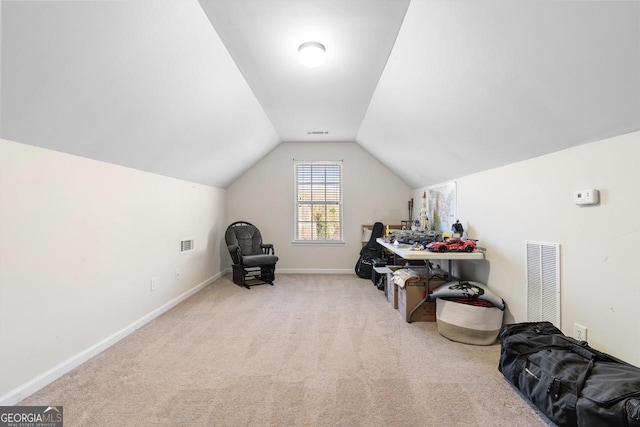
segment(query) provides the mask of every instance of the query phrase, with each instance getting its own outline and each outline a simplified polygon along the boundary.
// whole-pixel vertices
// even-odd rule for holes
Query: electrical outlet
[[[580,341],[587,341],[587,329],[586,327],[576,323],[574,323],[574,338]]]
[[[180,269],[175,269],[175,279],[176,281],[180,280],[181,276],[181,274],[179,270]]]
[[[157,288],[157,278],[154,277],[150,279],[150,291],[155,291]]]

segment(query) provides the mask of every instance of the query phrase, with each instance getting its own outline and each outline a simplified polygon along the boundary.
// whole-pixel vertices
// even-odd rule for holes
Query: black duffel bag
[[[640,427],[640,369],[592,348],[585,342],[568,337],[549,322],[535,322],[506,325],[502,327],[499,336],[501,347],[499,369],[508,380],[545,415],[559,426],[581,426],[586,427],[607,426]]]

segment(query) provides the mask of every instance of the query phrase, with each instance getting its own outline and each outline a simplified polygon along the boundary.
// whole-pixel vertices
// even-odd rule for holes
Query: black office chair
[[[259,229],[249,222],[243,221],[237,221],[228,226],[225,235],[225,240],[230,254],[233,261],[233,282],[248,289],[252,286],[260,284],[268,284],[272,285],[275,278],[275,266],[279,258],[275,254],[273,244],[266,244],[262,242],[262,238]]]

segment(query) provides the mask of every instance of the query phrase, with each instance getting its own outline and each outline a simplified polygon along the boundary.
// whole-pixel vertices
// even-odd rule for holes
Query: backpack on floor
[[[376,239],[383,236],[384,232],[384,225],[380,222],[376,222],[373,227],[372,233],[369,242],[361,249],[359,258],[355,266],[355,273],[361,278],[372,279],[373,266],[372,259],[381,257],[381,247],[376,241]]]

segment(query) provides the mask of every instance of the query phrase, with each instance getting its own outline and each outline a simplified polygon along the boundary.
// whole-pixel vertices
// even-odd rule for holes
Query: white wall
[[[0,140],[0,341],[1,345],[0,382],[0,403],[13,403],[90,357],[212,280],[221,272],[220,244],[224,232],[225,190],[165,177],[31,146]],[[180,238],[194,238],[195,251],[179,255]],[[150,277],[157,277],[157,291],[150,292]],[[182,278],[177,282],[173,274],[178,267]]]
[[[0,100],[2,100],[2,56],[0,51]],[[2,27],[2,1],[0,1],[0,46],[2,46],[2,32],[3,34]],[[0,135],[2,135],[2,102],[0,102]]]
[[[378,220],[393,224],[406,217],[406,201],[412,196],[418,201],[424,188],[412,190],[355,143],[282,143],[226,191],[0,139],[0,404],[11,404],[94,354],[182,297],[210,281],[229,265],[228,253],[221,249],[225,225],[241,218],[258,224],[268,241],[276,245],[279,272],[352,272],[360,246],[360,225]],[[640,131],[457,179],[458,218],[487,251],[487,261],[467,263],[465,278],[485,281],[505,299],[508,305],[507,321],[525,321],[524,240],[537,240],[561,243],[562,329],[571,335],[574,321],[587,326],[591,345],[640,366],[640,330],[636,313],[640,302],[640,294],[635,263],[638,256],[639,174],[634,163],[640,156]],[[304,160],[344,160],[345,245],[317,247],[293,245],[293,158]],[[594,187],[601,190],[601,205],[581,208],[573,204],[572,191]],[[196,251],[188,255],[178,255],[178,239],[186,237],[195,238]],[[158,291],[149,290],[149,278],[158,278]],[[175,282],[173,269],[180,268],[183,279]]]
[[[561,243],[561,328],[565,334],[572,335],[574,321],[588,327],[588,340],[591,345],[636,365],[640,365],[640,323],[637,314],[640,303],[640,276],[637,265],[640,255],[640,197],[639,193],[640,173],[636,163],[640,157],[640,132],[635,132],[457,179],[458,216],[469,232],[470,237],[478,238],[480,246],[485,247],[487,261],[468,263],[463,272],[465,278],[486,282],[503,297],[509,306],[506,321],[526,321],[525,240]],[[579,207],[573,203],[573,191],[594,188],[600,189],[601,202],[599,206]],[[421,188],[415,190],[414,196],[423,193]]]
[[[358,145],[354,143],[282,143],[266,157],[228,188],[227,201],[227,219],[229,223],[239,220],[247,220],[259,227],[266,242],[274,243],[276,252],[279,257],[276,273],[294,272],[341,273],[352,273],[361,247],[361,225],[378,221],[396,224],[407,217],[407,202],[412,196],[411,189]],[[293,160],[343,160],[344,197],[344,245],[296,245],[292,243],[294,229]]]

